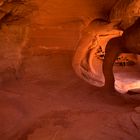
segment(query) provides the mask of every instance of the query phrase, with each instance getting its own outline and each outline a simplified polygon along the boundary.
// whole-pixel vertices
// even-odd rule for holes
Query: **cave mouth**
[[[120,92],[121,93],[125,93],[129,91],[130,90],[135,90],[140,88],[140,77],[139,73],[140,69],[140,60],[139,62],[140,55],[136,55],[131,53],[123,53],[119,55],[115,62],[113,67],[113,71],[115,79],[115,86],[116,90]],[[105,81],[102,70],[103,58],[104,60],[105,52],[102,50],[106,50],[104,48],[99,46],[97,50],[92,53],[92,73],[93,77],[97,77],[93,79],[96,81],[98,81],[100,78],[100,82],[97,82],[99,83],[95,85],[101,87],[103,86]],[[94,85],[96,83],[93,81],[90,83]],[[92,76],[91,77],[92,79]]]
[[[138,54],[135,58],[136,58],[135,60],[133,59],[134,60],[132,64],[132,61],[130,64],[132,65],[127,65],[123,64],[119,65],[114,65],[113,72],[114,72],[115,80],[115,87],[118,91],[122,93],[126,93],[128,90],[139,89],[140,87],[140,77],[139,73],[140,69],[139,57],[140,57]],[[123,61],[122,63],[124,63]]]
[[[113,69],[114,74],[115,78],[115,87],[119,92],[124,93],[128,91],[129,90],[134,89],[138,89],[140,86],[140,78],[139,74],[140,66],[138,58],[139,58],[139,55],[137,55],[129,53],[130,54],[126,53],[123,53],[119,55],[114,64]],[[97,59],[98,59],[103,62],[103,58],[104,60],[105,53],[102,48],[103,47],[99,47],[96,52],[95,54]]]
[[[128,91],[128,90],[139,89],[140,85],[140,78],[139,74],[140,66],[138,58],[140,57],[139,55],[135,55],[130,53],[131,54],[125,53],[123,53],[119,55],[114,64],[113,69],[114,74],[115,78],[115,87],[119,92],[124,93]],[[96,52],[95,54],[97,59],[98,59],[103,62],[103,58],[104,60],[105,53],[102,48],[103,47],[99,47]]]

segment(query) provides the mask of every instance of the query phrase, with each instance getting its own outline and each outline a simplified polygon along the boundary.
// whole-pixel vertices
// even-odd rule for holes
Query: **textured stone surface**
[[[22,62],[22,50],[26,45],[28,41],[29,31],[29,26],[28,28],[29,23],[29,21],[28,23],[30,13],[33,11],[33,6],[29,2],[23,1],[5,1],[0,7],[0,40],[1,44],[0,51],[0,80],[1,82],[9,80],[11,78],[13,79],[14,77],[17,78],[19,69]]]
[[[113,21],[115,20],[116,21],[120,22],[120,25],[122,29],[125,29],[129,27],[137,20],[140,15],[140,0],[118,0],[112,9],[110,15],[110,20]]]
[[[112,38],[118,37],[122,35],[123,37],[123,31],[122,31],[118,29],[114,25],[119,23],[121,20],[121,24],[120,27],[123,23],[125,26],[125,28],[130,26],[130,24],[126,26],[125,22],[127,23],[126,19],[128,15],[125,16],[125,10],[119,9],[124,4],[120,2],[119,5],[121,5],[120,7],[117,4],[117,8],[112,10],[115,10],[115,14],[111,10],[111,14],[114,14],[114,18],[116,17],[117,11],[120,12],[117,16],[116,19],[109,23],[106,21],[100,19],[94,20],[89,24],[81,34],[81,37],[78,43],[73,59],[73,67],[78,76],[86,81],[92,85],[96,86],[101,87],[104,85],[106,85],[105,81],[108,81],[107,78],[114,79],[108,76],[111,75],[111,70],[113,69],[110,69],[110,73],[108,73],[110,66],[107,67],[103,70],[106,70],[107,74],[105,75],[107,76],[104,80],[104,77],[102,69],[103,61],[105,60],[99,58],[97,54],[99,53],[99,51],[100,47],[103,51],[105,53],[105,48],[108,41]],[[130,76],[122,76],[128,71],[127,67],[124,68],[125,70],[123,74],[120,70],[118,65],[118,70],[116,75],[116,71],[114,71],[115,81],[114,85],[117,90],[118,91],[124,93],[131,89],[135,88],[139,88],[140,83],[139,78],[137,80],[138,72],[139,74],[139,69],[137,70],[138,65],[135,70],[133,71],[137,71],[136,78],[134,75],[131,79]],[[118,58],[116,57],[117,61],[119,60],[118,64],[122,65],[123,66],[127,65],[127,61],[132,62],[131,64],[133,65],[129,65],[129,69],[131,69],[131,66],[134,67],[138,64],[137,55],[132,54],[121,54]],[[110,56],[110,58],[108,58],[108,62],[111,61],[111,57],[113,56],[113,50],[111,50],[115,46],[111,45],[110,51],[112,51],[112,55],[108,53]],[[133,37],[132,46],[135,42],[135,38],[131,34],[132,32],[128,35]],[[136,50],[134,48],[140,47],[135,45],[132,50]],[[129,8],[128,4],[126,3],[126,5],[125,9]],[[136,34],[137,35],[136,40],[139,35],[138,36],[138,30]],[[111,83],[107,85],[109,85],[109,89],[111,87]],[[125,46],[122,45],[122,51]],[[127,37],[127,41],[129,42],[130,41]],[[137,54],[140,52],[135,52],[135,54]],[[122,10],[121,13],[119,10]],[[132,19],[134,15],[132,16],[131,14]],[[102,57],[104,54],[101,54]],[[131,70],[131,74],[133,73]],[[109,64],[113,64],[113,61],[112,63]],[[132,21],[131,24],[132,26]],[[120,47],[119,45],[118,48]],[[113,84],[113,79],[112,82]]]

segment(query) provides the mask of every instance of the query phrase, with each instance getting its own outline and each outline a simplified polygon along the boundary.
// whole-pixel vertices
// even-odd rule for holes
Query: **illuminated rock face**
[[[107,26],[102,29],[104,21],[101,21],[99,26],[98,29],[98,33],[96,33],[97,27],[93,23],[94,21],[88,25],[87,32],[95,32],[94,36],[86,34],[84,34],[79,42],[75,55],[74,54],[73,66],[77,74],[88,82],[93,85],[99,86],[108,85],[108,89],[112,89],[115,86],[111,84],[115,82],[114,81],[112,70],[110,72],[110,66],[107,65],[113,65],[114,58],[112,58],[111,52],[112,50],[112,54],[118,53],[116,52],[120,50],[116,50],[113,48],[112,44],[109,51],[107,52],[111,53],[105,57],[105,64],[106,65],[102,66],[102,63],[96,55],[99,49],[100,48],[105,49],[107,43],[111,38],[119,36],[120,35],[113,36],[109,35],[108,31],[107,30]],[[114,7],[113,7],[111,12],[110,15],[110,21],[113,22],[119,23],[119,25],[118,25],[122,30],[126,30],[128,28],[133,25],[140,15],[139,6],[140,1],[139,0],[131,1],[127,0],[129,1],[118,1]],[[132,80],[134,84],[130,84],[126,82],[122,82],[123,80],[120,75],[116,75],[115,78],[116,80],[115,85],[116,89],[122,92],[126,92],[128,90],[132,88],[139,88],[139,80],[135,80],[135,82]],[[137,63],[137,56],[132,55],[128,55],[128,56],[125,54],[118,57],[118,60],[124,65],[125,61]],[[133,44],[134,43],[130,43],[131,42],[133,37],[129,38],[128,37],[124,39],[127,40],[127,46],[131,44],[131,51],[128,51],[135,54],[139,54],[139,46]],[[139,32],[136,37],[135,35],[136,40],[133,39],[133,42],[139,42]],[[104,81],[102,69],[105,66],[104,70],[105,78],[106,82]],[[123,31],[125,32],[123,36],[127,37],[127,32]],[[118,43],[118,49],[119,49],[120,45]],[[126,60],[122,60],[126,57],[127,56]],[[133,29],[132,33],[133,33],[135,29]],[[127,80],[130,82],[131,80],[132,79]],[[92,27],[90,24],[93,24]],[[138,32],[140,31],[137,28]],[[113,29],[112,27],[112,31],[113,33]],[[124,47],[126,46],[122,46],[122,48]],[[133,51],[133,49],[135,50],[137,51]],[[123,84],[125,85],[127,86],[123,86]],[[130,32],[129,35],[130,37]]]
[[[122,34],[122,31],[117,29],[114,26],[116,23],[117,22],[109,24],[108,22],[100,20],[95,20],[90,23],[90,24],[83,32],[82,36],[78,44],[78,46],[75,52],[75,54],[73,60],[73,67],[78,75],[82,78],[86,80],[88,82],[93,85],[99,86],[99,87],[104,85],[104,78],[102,72],[102,61],[97,58],[96,55],[97,50],[101,45],[104,49],[109,39],[119,36]]]
[[[104,50],[106,46],[106,45],[109,40],[110,39],[122,35],[122,31],[115,28],[113,23],[109,24],[100,20],[97,21],[95,20],[84,30],[76,50],[75,53],[73,60],[73,68],[74,68],[77,75],[89,83],[96,86],[101,87],[105,84],[102,68],[103,62],[97,55],[97,52],[100,47],[101,46]],[[139,82],[140,84],[139,77],[136,78],[137,72],[134,74],[128,70],[128,67],[131,67],[131,65],[127,66],[126,65],[118,66],[116,64],[115,69],[115,77],[116,83],[115,81],[115,86],[118,91],[123,93],[128,91],[129,89],[138,88],[139,88]],[[119,57],[126,57],[130,60],[136,63],[137,63],[137,59],[136,56],[129,54],[123,54]],[[112,58],[108,58],[108,61],[111,61]],[[111,88],[111,82],[108,87]],[[111,71],[109,75],[108,73],[108,78],[110,74],[111,76]],[[109,71],[108,67],[106,70]],[[125,74],[125,70],[126,72],[128,74]],[[115,52],[111,52],[112,54]],[[136,64],[132,65],[132,66],[136,66],[134,65]],[[121,62],[123,62],[122,59]],[[125,75],[130,75],[128,76]]]

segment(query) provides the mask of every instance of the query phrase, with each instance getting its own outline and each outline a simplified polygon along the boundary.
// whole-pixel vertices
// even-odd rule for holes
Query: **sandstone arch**
[[[104,79],[102,73],[102,62],[97,59],[95,55],[97,48],[99,48],[101,45],[104,50],[108,41],[112,38],[121,35],[117,33],[115,35],[111,36],[106,30],[108,29],[106,28],[102,29],[102,24],[100,24],[99,30],[97,34],[96,31],[97,27],[92,26],[93,28],[91,29],[89,23],[89,26],[87,26],[92,30],[90,31],[95,32],[94,36],[89,36],[88,34],[87,37],[92,43],[92,47],[90,46],[91,44],[86,42],[85,39],[84,37],[81,38],[80,42],[83,42],[83,44],[80,43],[80,45],[78,44],[75,55],[74,56],[73,62],[73,66],[77,74],[83,79],[89,83],[96,86],[103,86],[104,84]],[[115,4],[110,13],[109,20],[112,23],[116,23],[116,25],[119,24],[119,27],[123,30],[124,30],[129,27],[137,20],[140,15],[140,0],[133,0],[135,1],[130,0],[126,0],[122,1],[120,0]],[[139,87],[140,81],[138,81],[130,86],[128,82],[126,85],[128,84],[128,86],[123,86],[121,83],[121,78],[118,77],[118,74],[116,74],[116,87],[119,91],[124,92],[125,92],[131,88],[135,88]],[[135,55],[128,55],[129,59],[135,62],[137,61],[137,59]],[[91,22],[92,24],[95,22]],[[113,29],[112,27],[112,31],[113,33]],[[84,36],[86,36],[86,35],[87,34],[83,35]],[[86,45],[85,42],[87,43]],[[86,66],[81,66],[84,65]]]

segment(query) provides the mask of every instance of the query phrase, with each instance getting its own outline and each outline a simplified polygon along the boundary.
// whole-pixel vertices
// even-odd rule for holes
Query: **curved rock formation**
[[[108,40],[114,37],[119,36],[123,33],[121,32],[123,31],[116,29],[115,24],[116,26],[116,22],[114,23],[109,23],[105,21],[98,19],[97,20],[93,20],[89,25],[83,32],[77,48],[75,52],[75,54],[73,58],[73,67],[78,75],[85,80],[91,84],[98,86],[102,86],[104,82],[102,72],[101,65],[102,67],[102,61],[98,60],[96,56],[95,57],[95,53],[100,46],[105,47],[106,44]]]
[[[102,20],[98,28],[98,33],[96,33],[97,27],[95,26],[97,22],[92,21],[90,25],[89,23],[88,30],[89,30],[94,33],[94,36],[91,36],[84,34],[80,41],[79,41],[73,61],[73,66],[77,74],[82,78],[88,82],[93,85],[99,86],[103,86],[104,84],[104,80],[102,72],[102,61],[98,60],[96,55],[98,50],[100,47],[104,50],[107,43],[111,38],[116,37],[120,35],[116,34],[112,36],[110,35],[111,29],[109,32],[108,30],[108,26],[103,26],[104,22]],[[110,19],[111,23],[116,21],[116,26],[118,26],[123,30],[124,30],[131,26],[138,18],[140,14],[140,10],[139,5],[140,1],[138,0],[130,1],[132,0],[125,0],[123,1],[119,0],[113,8],[110,14]],[[121,82],[121,78],[119,78],[116,74],[116,87],[119,91],[124,92],[126,92],[132,86],[122,86]],[[132,55],[128,55],[127,61],[133,62],[136,63],[136,56]],[[139,84],[135,84],[132,88],[139,86]],[[124,58],[122,54],[120,58]],[[112,27],[112,31],[113,33],[113,29]],[[125,63],[125,59],[124,62],[122,63]],[[118,32],[120,32],[119,29]]]

